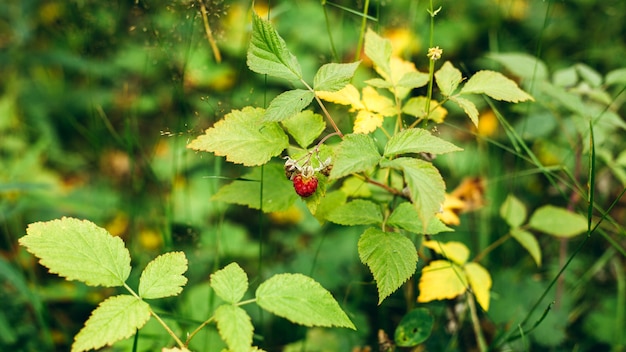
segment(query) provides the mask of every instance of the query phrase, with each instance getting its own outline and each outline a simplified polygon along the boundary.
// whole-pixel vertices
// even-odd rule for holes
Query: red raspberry
[[[293,177],[293,183],[296,193],[302,197],[309,197],[315,193],[318,185],[318,180],[315,176],[311,176],[307,177],[300,174],[298,174]]]

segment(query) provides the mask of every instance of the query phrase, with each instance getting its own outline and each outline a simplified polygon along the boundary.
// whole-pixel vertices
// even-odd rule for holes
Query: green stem
[[[369,0],[365,0],[362,19],[359,39],[356,52],[355,55],[355,60],[353,61],[358,61],[360,58],[363,45],[367,21],[367,15],[369,7]]]
[[[488,350],[486,342],[484,337],[482,331],[478,317],[474,298],[474,294],[468,294],[468,299],[467,300],[470,311],[471,318],[475,336],[476,338],[479,349],[479,351],[484,352]]]
[[[334,42],[331,30],[331,27],[329,19],[328,11],[326,5],[326,0],[322,0],[321,4],[323,9],[325,19],[326,27],[330,44],[332,57],[333,57],[333,61],[338,62],[339,62],[339,60]]]

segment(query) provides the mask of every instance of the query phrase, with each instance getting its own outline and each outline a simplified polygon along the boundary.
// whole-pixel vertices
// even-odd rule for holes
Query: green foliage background
[[[290,86],[248,71],[245,56],[250,28],[249,1],[208,0],[204,4],[215,39],[223,57],[217,63],[206,36],[199,1],[25,1],[11,0],[0,3],[0,283],[0,350],[41,351],[66,350],[95,305],[115,292],[87,287],[46,274],[16,243],[29,223],[67,216],[89,219],[123,238],[139,268],[163,251],[184,250],[189,260],[189,284],[181,298],[166,300],[163,309],[183,329],[205,319],[215,300],[208,287],[209,274],[233,260],[245,267],[253,287],[274,273],[292,272],[310,275],[331,291],[356,324],[358,331],[310,330],[250,310],[266,350],[320,349],[342,351],[365,345],[375,346],[378,328],[391,334],[407,310],[402,291],[392,295],[379,308],[376,289],[365,267],[359,261],[356,244],[362,228],[321,225],[308,213],[304,202],[285,213],[265,215],[255,211],[210,200],[220,186],[251,172],[209,155],[185,150],[186,144],[234,108],[263,105]],[[518,51],[541,57],[552,73],[580,62],[602,74],[623,67],[626,54],[626,3],[620,0],[592,1],[475,0],[434,2],[443,9],[436,19],[434,42],[444,49],[444,58],[464,70],[464,76],[483,68],[502,69],[486,54]],[[614,308],[624,304],[625,282],[623,249],[626,206],[623,199],[610,213],[622,227],[590,240],[571,264],[562,283],[565,294],[533,334],[512,347],[519,350],[533,344],[554,350],[624,348],[626,341],[614,339],[620,326]],[[575,211],[585,211],[584,200],[566,198],[533,165],[519,157],[502,128],[487,139],[475,139],[470,125],[453,113],[440,133],[465,151],[436,160],[450,191],[466,176],[480,176],[489,180],[485,191],[486,207],[464,215],[455,233],[442,238],[463,241],[475,254],[509,230],[497,213],[508,193],[514,193],[531,210],[545,204],[572,205]],[[330,61],[347,62],[354,60],[361,22],[360,16],[316,0],[272,1],[271,16],[278,31],[301,62],[304,77],[311,80],[317,67]],[[484,260],[494,279],[492,306],[487,317],[494,330],[522,319],[563,264],[558,258],[564,244],[547,236],[539,237],[544,256],[541,269],[521,247],[508,242]],[[543,163],[557,170],[564,166],[584,185],[586,162],[571,151],[588,141],[568,140],[573,127],[540,111],[514,111],[506,116]],[[369,26],[405,47],[403,55],[425,71],[429,26],[426,1],[371,1]],[[619,121],[617,131],[607,131],[597,170],[597,201],[606,210],[626,184],[626,147]],[[469,350],[473,344],[469,330],[446,334],[445,302],[431,304],[436,316],[434,336],[428,341],[431,350]],[[141,335],[141,350],[152,350],[170,342],[167,336],[149,324]],[[198,350],[218,350],[220,346],[215,330],[208,329],[190,346]],[[363,2],[334,1],[359,13]],[[557,96],[548,111],[567,104]],[[351,119],[344,117],[338,123],[349,129]],[[609,96],[618,96],[620,87],[610,87]],[[111,349],[128,350],[131,341]],[[324,8],[331,24],[328,32]],[[617,116],[626,116],[623,106]]]

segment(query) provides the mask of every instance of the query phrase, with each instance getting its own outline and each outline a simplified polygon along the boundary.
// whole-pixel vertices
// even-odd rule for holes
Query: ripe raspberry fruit
[[[318,179],[314,176],[304,176],[301,174],[297,174],[292,179],[294,187],[296,193],[302,197],[308,197],[314,194],[317,188],[318,184]]]

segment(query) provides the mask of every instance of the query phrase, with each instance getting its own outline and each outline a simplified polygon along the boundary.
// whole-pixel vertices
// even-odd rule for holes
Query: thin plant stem
[[[356,52],[355,53],[355,61],[359,60],[361,55],[361,53],[363,46],[364,39],[367,22],[367,15],[369,8],[369,0],[365,0],[362,19],[360,32],[359,37],[359,39]]]
[[[210,46],[213,52],[216,62],[220,63],[222,59],[220,51],[217,45],[211,29],[209,23],[208,16],[205,4],[204,4],[203,0],[198,0],[200,7],[202,17],[206,36]]]
[[[331,27],[329,19],[328,10],[326,6],[326,0],[322,0],[321,4],[323,9],[326,27],[327,32],[329,40],[331,52],[333,60],[334,61],[338,63],[339,59],[334,42],[332,34]]]

